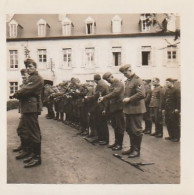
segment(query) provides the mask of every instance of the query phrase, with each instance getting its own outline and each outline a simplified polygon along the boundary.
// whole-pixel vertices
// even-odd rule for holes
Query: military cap
[[[29,64],[33,64],[36,68],[37,66],[36,62],[32,59],[29,58],[25,60],[24,63],[27,68]]]
[[[111,76],[113,74],[109,72],[107,72],[103,75],[103,79],[105,79],[105,80]]]
[[[95,74],[94,76],[94,80],[98,80],[97,81],[101,80],[101,76],[99,74]]]
[[[127,70],[129,69],[127,68],[131,68],[131,65],[130,64],[126,64],[126,65],[121,66],[119,70],[121,73],[122,73]]]
[[[166,81],[168,81],[172,83],[174,82],[174,79],[170,78],[167,78]]]

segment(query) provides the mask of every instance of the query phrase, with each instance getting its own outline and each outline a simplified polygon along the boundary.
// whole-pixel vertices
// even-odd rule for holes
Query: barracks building
[[[24,60],[29,57],[35,60],[37,63],[38,70],[46,82],[50,82],[55,85],[65,80],[70,80],[71,77],[78,77],[83,82],[93,80],[93,75],[96,73],[102,74],[108,71],[112,72],[118,79],[124,80],[124,76],[119,71],[119,67],[124,64],[129,63],[133,66],[136,73],[143,79],[150,79],[154,77],[159,77],[163,86],[165,79],[169,77],[180,80],[180,20],[178,15],[174,14],[16,14],[14,15],[7,15],[7,81],[8,91],[7,96],[16,91],[22,82],[20,71],[24,66]]]

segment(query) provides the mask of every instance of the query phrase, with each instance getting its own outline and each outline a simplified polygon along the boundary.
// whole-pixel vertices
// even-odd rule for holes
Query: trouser
[[[141,145],[143,133],[142,123],[143,119],[143,114],[128,114],[124,115],[126,116],[126,130],[129,135],[131,144],[131,147],[138,151],[140,151],[141,147]]]
[[[95,115],[94,112],[90,112],[89,115],[89,128],[91,132],[89,133],[93,136],[98,136],[97,132],[96,127]]]
[[[169,136],[170,137],[173,139],[176,138],[176,139],[180,139],[180,118],[179,114],[174,113],[174,111],[172,110],[166,110],[165,113],[165,120]]]
[[[143,118],[145,122],[145,131],[150,131],[151,133],[152,125],[152,121],[150,112],[150,108],[148,107],[146,107],[146,113],[143,114]]]
[[[80,122],[82,131],[88,130],[89,123],[88,118],[88,110],[87,109],[84,105],[80,107]]]
[[[101,110],[96,110],[98,111],[94,114],[96,115],[95,117],[96,129],[98,136],[99,140],[109,142],[109,134],[107,122],[107,117],[104,115],[103,115]]]
[[[110,114],[111,124],[114,130],[115,138],[115,143],[122,146],[124,133],[125,127],[125,121],[123,111],[121,110],[122,111],[117,111],[113,113]]]
[[[155,133],[158,134],[162,134],[163,136],[163,124],[162,113],[159,109],[158,107],[155,107],[151,108],[151,114],[155,124]]]
[[[54,117],[55,113],[54,115],[53,103],[52,102],[48,102],[47,104],[48,114],[49,117]]]

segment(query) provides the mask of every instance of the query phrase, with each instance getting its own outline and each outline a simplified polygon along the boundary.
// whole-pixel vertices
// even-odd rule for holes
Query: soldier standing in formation
[[[23,151],[18,157],[17,155],[17,159],[21,159],[29,156],[26,160],[25,158],[23,163],[27,163],[23,167],[28,168],[33,167],[41,164],[41,134],[39,125],[38,120],[38,116],[41,112],[42,108],[41,99],[41,95],[44,83],[43,80],[36,70],[37,65],[36,64],[32,59],[28,59],[24,61],[27,71],[29,75],[27,83],[19,90],[13,95],[13,97],[19,99],[21,103],[20,108],[22,116],[20,122],[22,126],[26,129],[26,138],[23,144],[24,145],[30,145],[31,149],[31,151],[27,151]],[[30,152],[31,152],[31,156],[30,156]]]
[[[107,81],[107,82],[111,84],[109,88],[109,93],[106,95],[99,98],[99,102],[108,101],[108,108],[106,111],[110,117],[112,128],[113,126],[115,136],[115,140],[114,144],[107,146],[110,148],[112,148],[112,150],[121,150],[122,148],[124,133],[125,128],[125,124],[123,110],[123,104],[122,102],[124,94],[124,86],[122,82],[115,78],[113,76],[110,72],[106,72],[103,76],[103,79]]]
[[[155,136],[157,138],[162,138],[163,136],[163,126],[162,109],[162,104],[164,93],[163,87],[161,85],[160,87],[160,82],[159,78],[154,78],[153,77],[152,82],[154,89],[152,91],[150,104],[149,106],[151,110],[151,114],[153,119],[154,119],[155,127],[155,132],[151,134],[151,136]]]
[[[179,89],[174,87],[174,80],[170,78],[166,79],[166,86],[167,88],[165,92],[163,104],[162,109],[163,107],[163,111],[165,114],[165,120],[169,136],[169,137],[164,138],[167,140],[170,140],[174,142],[178,142],[180,139],[180,91]]]
[[[127,153],[129,158],[132,158],[140,156],[140,152],[142,139],[143,135],[143,130],[142,125],[143,115],[146,111],[144,99],[145,97],[145,91],[144,87],[143,82],[134,72],[130,64],[129,64],[122,66],[119,70],[127,79],[125,83],[125,93],[123,101],[124,104],[123,111],[125,113],[126,119],[126,130],[129,135],[130,141],[131,146],[129,150],[123,152],[122,154],[126,155]]]

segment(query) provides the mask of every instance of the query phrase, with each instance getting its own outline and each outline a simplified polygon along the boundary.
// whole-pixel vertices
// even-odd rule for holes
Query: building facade
[[[180,80],[180,56],[179,17],[174,14],[103,14],[80,14],[40,15],[28,15],[16,14],[9,18],[7,22],[7,48],[8,92],[8,96],[12,93],[16,91],[21,83],[20,69],[24,68],[23,62],[28,56],[36,61],[39,72],[45,80],[52,81],[55,85],[65,80],[69,80],[73,77],[78,77],[83,83],[87,80],[92,80],[95,73],[103,74],[107,71],[111,71],[118,79],[124,80],[123,76],[119,71],[119,66],[128,63],[132,64],[137,74],[144,79],[150,79],[153,77],[159,77],[163,85],[165,79],[169,77]]]

